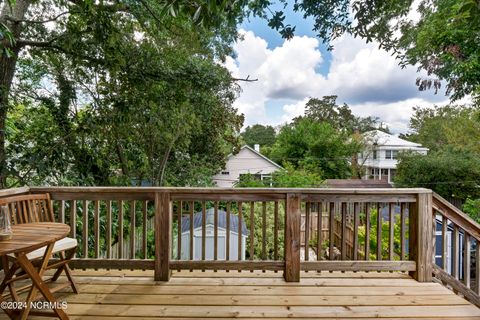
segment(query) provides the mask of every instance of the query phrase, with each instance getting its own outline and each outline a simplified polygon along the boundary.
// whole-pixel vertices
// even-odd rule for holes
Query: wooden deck
[[[77,295],[66,292],[56,294],[68,302],[67,314],[73,319],[114,319],[118,320],[131,319],[192,319],[258,318],[269,319],[294,318],[298,319],[307,318],[383,318],[390,319],[413,318],[442,319],[480,319],[480,310],[438,283],[419,283],[403,273],[382,273],[374,272],[366,273],[314,272],[302,273],[301,283],[286,283],[281,273],[267,272],[215,272],[211,271],[175,272],[168,283],[154,282],[152,271],[111,271],[75,270],[74,274],[79,285],[81,293]]]

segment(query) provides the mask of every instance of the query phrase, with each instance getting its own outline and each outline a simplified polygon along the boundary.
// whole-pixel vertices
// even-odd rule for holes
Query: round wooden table
[[[4,264],[5,276],[0,288],[0,303],[4,302],[2,295],[5,289],[19,267],[27,274],[32,281],[32,287],[25,302],[25,307],[21,315],[21,319],[26,319],[30,311],[32,302],[36,298],[37,289],[51,305],[55,305],[56,300],[50,291],[47,285],[42,281],[42,277],[49,260],[50,260],[55,242],[66,237],[70,231],[70,226],[60,223],[46,223],[40,222],[38,223],[18,224],[12,226],[13,235],[12,239],[4,241],[0,241],[0,255]],[[45,252],[41,261],[38,270],[33,265],[26,255],[29,253],[45,246]],[[52,308],[53,313],[49,314],[64,320],[69,318],[61,308]],[[3,308],[4,312],[12,319],[18,316],[18,312],[23,310],[15,310]],[[16,259],[14,264],[9,269],[8,264],[7,254],[14,254]]]

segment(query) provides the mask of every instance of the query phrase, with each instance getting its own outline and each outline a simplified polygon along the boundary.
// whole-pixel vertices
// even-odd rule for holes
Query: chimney
[[[255,144],[254,146],[254,150],[259,153],[260,153],[260,145],[259,144]]]

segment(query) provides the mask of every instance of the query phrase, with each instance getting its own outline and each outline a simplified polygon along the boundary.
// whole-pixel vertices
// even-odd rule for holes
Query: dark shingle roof
[[[227,216],[225,211],[218,209],[218,227],[221,228],[226,229],[226,218]],[[238,233],[238,216],[234,214],[230,213],[230,230],[234,232]],[[202,211],[195,213],[193,218],[194,222],[193,225],[194,229],[202,227]],[[206,225],[214,225],[214,208],[210,208],[206,210]],[[182,233],[190,230],[190,216],[185,214],[182,218]],[[242,221],[242,235],[248,235],[249,233],[244,221]]]

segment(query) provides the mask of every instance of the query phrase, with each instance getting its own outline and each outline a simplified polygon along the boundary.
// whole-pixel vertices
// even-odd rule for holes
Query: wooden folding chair
[[[7,206],[12,224],[16,224],[42,222],[55,222],[52,204],[49,194],[30,194],[26,195],[14,196],[0,199],[0,206]],[[76,239],[67,237],[56,242],[54,246],[52,254],[59,257],[48,264],[45,270],[54,269],[56,270],[49,279],[45,279],[46,282],[55,282],[63,271],[67,277],[68,282],[51,289],[52,293],[69,286],[71,287],[74,293],[78,293],[77,287],[73,278],[68,264],[74,256],[78,244]],[[10,293],[15,300],[18,300],[17,290],[14,285],[15,281],[26,279],[26,275],[19,272],[12,279],[8,284]],[[42,247],[27,254],[27,258],[32,261],[34,265],[39,263],[45,252],[46,247]],[[4,270],[7,270],[9,261],[13,264],[10,268],[15,268],[15,255],[10,255],[2,260],[4,266]],[[22,291],[28,288],[28,286],[21,289]]]

